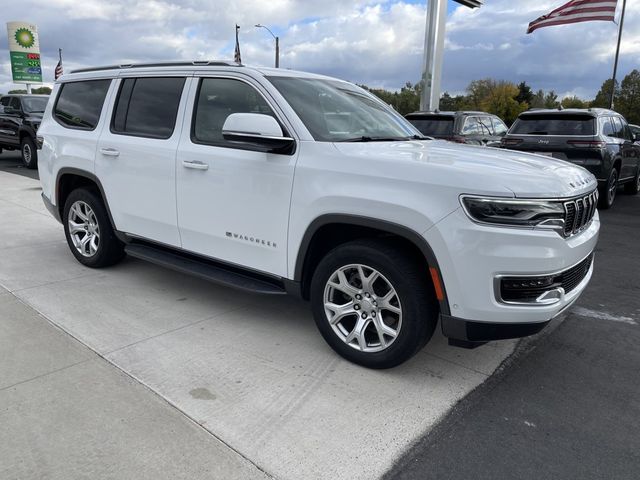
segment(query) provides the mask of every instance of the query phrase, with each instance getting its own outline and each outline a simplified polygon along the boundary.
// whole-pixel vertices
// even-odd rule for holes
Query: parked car
[[[476,145],[499,146],[501,139],[508,129],[504,122],[497,116],[483,112],[475,111],[435,111],[431,112],[416,112],[405,115],[407,119],[424,135],[435,138],[448,140],[459,143],[463,143]]]
[[[20,149],[24,165],[28,168],[35,169],[37,165],[37,146],[36,137],[38,128],[41,122],[44,111],[49,98],[47,95],[37,95],[11,94],[0,97],[0,153],[2,149],[11,150]]]
[[[425,139],[409,122],[371,94],[350,83],[310,73],[251,67],[222,62],[196,62],[87,69],[63,76],[56,82],[38,134],[42,137],[39,171],[45,205],[63,224],[68,246],[78,262],[95,269],[115,264],[127,254],[226,285],[268,294],[292,293],[309,300],[317,326],[331,348],[349,360],[373,368],[390,368],[410,358],[428,342],[438,322],[451,343],[469,347],[491,340],[533,335],[578,298],[590,280],[600,221],[595,206],[596,180],[587,170],[554,159]]]
[[[630,127],[631,132],[634,136],[634,140],[636,141],[640,141],[640,126],[632,124],[629,124],[629,129]]]
[[[568,161],[585,168],[594,174],[598,180],[600,192],[600,207],[605,209],[612,207],[619,186],[624,185],[625,192],[636,195],[640,190],[640,145],[634,144],[636,140],[623,116],[611,110],[595,108],[589,109],[539,110],[523,112],[514,123],[506,136],[502,139],[501,146],[513,150],[524,151]]]

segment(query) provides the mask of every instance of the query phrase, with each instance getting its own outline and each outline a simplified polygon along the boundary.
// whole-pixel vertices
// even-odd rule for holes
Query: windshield
[[[579,115],[570,115],[566,114],[552,115],[524,115],[517,119],[509,132],[511,134],[550,135],[595,135],[595,118],[591,116]]]
[[[363,90],[346,82],[332,80],[274,76],[267,78],[284,97],[305,125],[315,140],[328,142],[347,141],[403,140],[420,134],[405,119]]]
[[[454,117],[450,116],[410,116],[406,118],[423,134],[429,136],[449,136],[453,135],[454,127]]]
[[[48,101],[48,97],[22,97],[22,102],[23,110],[27,113],[43,113],[45,110]]]

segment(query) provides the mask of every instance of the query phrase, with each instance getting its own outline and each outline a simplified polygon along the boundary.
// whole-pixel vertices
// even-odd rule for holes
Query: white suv
[[[310,300],[317,327],[333,349],[351,361],[374,368],[394,367],[412,356],[428,342],[438,322],[451,343],[469,347],[491,340],[524,336],[538,332],[553,318],[576,300],[590,279],[599,226],[595,177],[579,166],[537,155],[461,145],[424,138],[407,121],[376,98],[350,83],[314,74],[217,62],[195,62],[104,67],[75,71],[57,81],[38,133],[41,146],[39,169],[45,205],[63,224],[72,254],[84,265],[95,268],[113,265],[128,254],[227,285],[268,294],[294,293]]]

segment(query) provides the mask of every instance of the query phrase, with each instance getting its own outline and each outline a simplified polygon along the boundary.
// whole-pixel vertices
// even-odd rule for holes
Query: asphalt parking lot
[[[640,470],[640,384],[638,380],[640,325],[638,232],[640,197],[620,196],[614,210],[602,213],[603,227],[593,281],[577,306],[540,336],[523,342],[495,342],[471,351],[449,347],[439,333],[421,353],[400,368],[372,372],[337,358],[317,333],[306,304],[291,298],[247,295],[132,259],[100,272],[81,267],[67,249],[61,226],[44,210],[34,172],[19,168],[15,152],[0,154],[0,321],[0,452],[0,478],[186,478],[420,478],[637,478]]]

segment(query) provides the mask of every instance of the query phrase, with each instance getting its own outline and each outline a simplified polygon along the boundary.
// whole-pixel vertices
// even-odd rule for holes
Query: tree
[[[513,83],[505,81],[498,81],[489,92],[487,96],[482,103],[483,110],[496,115],[503,119],[509,125],[513,123],[520,113],[528,109],[528,104],[523,102],[518,102],[516,98],[519,92],[518,87]]]
[[[25,89],[14,89],[16,90],[11,90],[7,93],[10,94],[26,94],[27,92],[27,90]]]
[[[448,92],[444,92],[440,99],[440,105],[439,109],[442,111],[456,111],[463,110],[467,109],[467,98],[463,95],[459,95],[452,97]]]
[[[517,97],[516,95],[516,100],[520,103],[525,103],[529,106],[531,106],[533,102],[534,96],[530,86],[525,83],[527,82],[523,81],[517,86],[519,91]]]
[[[609,108],[610,102],[611,93],[613,86],[613,79],[606,79],[603,83],[595,98],[591,103],[591,107]],[[615,86],[614,103],[616,97],[618,97],[620,88],[617,80]]]
[[[588,106],[587,103],[576,96],[571,96],[573,97],[567,97],[563,98],[561,102],[561,106],[564,108],[585,108]]]
[[[532,99],[530,104],[530,108],[545,108],[545,95],[544,91],[540,88],[532,97]]]
[[[559,102],[557,101],[558,97],[554,90],[550,90],[544,97],[544,107],[547,108],[551,109],[556,108],[559,106]]]
[[[32,89],[32,93],[35,94],[44,94],[48,95],[50,94],[52,90],[51,88],[46,86],[43,86],[38,88]]]
[[[640,71],[635,69],[623,78],[621,83],[621,87],[617,98],[615,102],[615,109],[625,117],[629,123],[638,124],[640,123]]]

